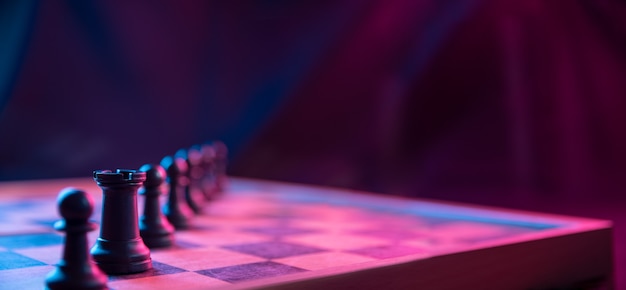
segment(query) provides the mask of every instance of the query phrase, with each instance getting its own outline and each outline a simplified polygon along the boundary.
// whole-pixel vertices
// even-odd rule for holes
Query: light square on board
[[[294,205],[292,207],[297,208],[297,212],[301,215],[315,220],[324,221],[331,222],[329,221],[340,222],[348,222],[357,220],[361,220],[363,215],[368,212],[362,209],[353,207],[349,207],[333,206],[325,204],[311,204],[306,206]]]
[[[146,271],[132,274],[118,275],[113,275],[109,276],[109,281],[126,280],[135,279],[154,276],[158,276],[174,274],[182,272],[187,272],[186,270],[152,260],[152,268]]]
[[[251,233],[228,231],[192,231],[183,231],[177,232],[175,238],[176,242],[184,242],[192,244],[207,246],[217,246],[250,242],[261,242],[271,240],[271,236],[255,233]]]
[[[197,289],[206,289],[212,287],[216,287],[229,285],[229,283],[218,279],[192,272],[182,272],[180,273],[157,276],[153,276],[127,280],[122,280],[112,281],[108,283],[108,286],[113,289],[144,290],[167,289],[184,289],[188,290]]]
[[[223,199],[210,208],[210,214],[214,216],[225,217],[243,215],[254,215],[254,214],[270,212],[277,210],[279,207],[277,202],[271,202],[260,199],[239,198],[230,196]]]
[[[500,238],[512,234],[517,234],[520,230],[502,225],[463,221],[457,221],[433,227],[429,233],[429,236],[439,240],[450,240],[462,242],[467,242],[484,241],[484,240]]]
[[[308,270],[316,270],[330,268],[340,266],[349,265],[367,262],[377,260],[369,257],[342,252],[324,252],[320,253],[317,253],[295,256],[285,258],[275,259],[273,261],[292,266]]]
[[[349,251],[353,253],[377,259],[386,259],[399,257],[411,255],[421,255],[425,257],[429,255],[429,253],[427,249],[420,248],[416,247],[397,245],[387,245],[383,246],[379,246],[363,248]]]
[[[348,250],[368,247],[381,246],[389,244],[389,239],[366,236],[353,235],[345,233],[344,234],[330,233],[323,233],[321,234],[310,234],[286,237],[284,240],[289,242],[312,246],[323,247],[332,250]]]
[[[418,231],[412,230],[408,228],[401,229],[392,227],[385,228],[384,226],[379,228],[365,229],[356,230],[351,233],[361,236],[367,236],[371,237],[382,238],[397,242],[403,240],[414,239],[425,236],[425,234]]]
[[[42,266],[37,266],[22,268],[7,270],[0,270],[0,289],[43,289],[45,285],[45,276],[54,269],[54,266],[46,265]]]
[[[235,265],[265,261],[265,259],[255,256],[219,248],[202,248],[200,249],[183,249],[167,251],[155,251],[150,254],[154,262],[155,261],[169,265],[189,271],[194,271],[206,269],[223,267]]]
[[[267,235],[273,237],[278,237],[294,235],[305,234],[312,233],[321,231],[319,229],[315,229],[295,227],[282,225],[274,226],[270,227],[266,226],[260,227],[252,227],[239,229],[243,232],[247,232],[260,234]]]
[[[435,253],[439,251],[442,251],[456,249],[463,246],[463,243],[460,243],[457,241],[449,239],[439,239],[431,237],[423,237],[421,238],[409,239],[403,240],[398,243],[399,246],[403,246],[421,248],[430,253]]]
[[[340,234],[346,232],[350,232],[362,230],[371,229],[372,224],[366,220],[331,220],[311,219],[307,220],[301,219],[303,220],[293,220],[289,222],[289,225],[293,227],[316,229],[320,231],[320,232]]]
[[[20,221],[8,222],[9,221],[0,223],[0,235],[12,235],[21,234],[38,233],[42,233],[51,232],[51,227],[46,226],[42,224],[35,224],[28,222]]]
[[[61,259],[63,254],[63,245],[59,244],[59,245],[46,246],[40,247],[35,247],[13,250],[20,254],[43,262],[50,265],[54,265],[58,263]]]
[[[215,231],[234,231],[238,228],[242,227],[267,226],[272,226],[276,224],[276,218],[270,218],[258,217],[252,218],[248,216],[230,216],[226,217],[224,216],[209,215],[203,216],[195,217],[193,221],[193,225],[201,225],[204,227],[212,227],[213,229],[206,232]]]

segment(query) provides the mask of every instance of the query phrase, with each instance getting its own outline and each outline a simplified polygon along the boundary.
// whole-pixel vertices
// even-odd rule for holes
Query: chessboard
[[[609,221],[398,197],[331,188],[230,177],[228,186],[220,197],[203,206],[203,212],[193,218],[190,229],[175,232],[175,246],[150,250],[153,269],[137,274],[109,276],[108,287],[115,289],[334,289],[612,289],[612,229]],[[60,218],[54,201],[61,188],[70,186],[83,189],[93,196],[96,204],[93,220],[99,224],[102,193],[92,179],[73,179],[0,182],[0,289],[43,289],[46,274],[53,270],[61,257],[64,236],[51,226]],[[89,233],[88,239],[93,244],[99,235],[97,230]]]

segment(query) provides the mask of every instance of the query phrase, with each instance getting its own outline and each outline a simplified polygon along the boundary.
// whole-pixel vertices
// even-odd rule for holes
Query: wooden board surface
[[[606,221],[415,199],[399,198],[330,188],[233,178],[228,189],[220,199],[205,205],[205,214],[195,217],[192,229],[176,233],[176,246],[151,252],[155,269],[145,273],[109,277],[109,286],[116,289],[237,289],[260,288],[287,289],[318,289],[325,287],[363,289],[404,289],[408,288],[435,289],[545,289],[589,283],[590,287],[611,289],[612,260],[611,223]],[[70,186],[87,190],[98,202],[101,197],[100,190],[91,179],[68,179],[0,183],[0,284],[2,289],[41,289],[46,275],[60,259],[63,237],[52,229],[51,224],[59,218],[55,206],[56,193],[63,188]],[[95,231],[89,235],[91,243],[97,238],[99,232]],[[97,206],[94,220],[98,221],[100,212]]]

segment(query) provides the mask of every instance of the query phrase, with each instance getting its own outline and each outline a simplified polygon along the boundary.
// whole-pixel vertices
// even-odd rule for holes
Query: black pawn
[[[186,175],[187,169],[187,165],[185,160],[181,158],[169,156],[167,156],[162,159],[161,164],[167,172],[167,180],[169,187],[167,202],[163,208],[163,212],[170,223],[178,230],[189,228],[191,216],[193,215],[190,208],[186,206],[186,204],[180,201],[184,188],[188,182]]]
[[[143,214],[139,220],[139,224],[140,234],[145,244],[150,248],[170,247],[174,243],[174,228],[165,217],[161,211],[159,196],[161,195],[161,187],[166,177],[166,173],[161,165],[145,164],[138,170],[146,173],[146,180],[143,184],[143,187],[139,190],[139,194],[145,196]]]
[[[100,235],[91,251],[94,261],[106,274],[128,274],[142,272],[152,268],[152,264],[149,250],[143,241],[139,233],[137,201],[137,193],[146,178],[146,173],[134,170],[119,169],[115,171],[103,170],[94,171],[94,179],[103,192],[103,203]]]
[[[96,224],[88,221],[93,211],[93,202],[90,196],[83,191],[72,188],[66,188],[61,191],[57,200],[59,212],[63,219],[55,223],[55,229],[66,233],[62,259],[54,270],[47,275],[46,280],[46,285],[47,289],[108,289],[107,284],[107,277],[92,261],[88,251],[88,247],[87,232],[92,231],[96,228]]]
[[[201,207],[196,199],[196,195],[197,191],[195,184],[197,179],[196,177],[197,173],[197,159],[194,155],[194,151],[190,150],[180,149],[175,153],[175,158],[180,158],[184,160],[187,164],[187,170],[184,172],[180,171],[182,176],[183,174],[187,181],[185,185],[182,186],[182,190],[184,193],[184,197],[187,204],[192,211],[196,214],[201,214],[202,212]]]

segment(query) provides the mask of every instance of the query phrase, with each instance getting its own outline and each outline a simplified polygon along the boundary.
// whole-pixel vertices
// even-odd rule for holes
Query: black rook
[[[128,274],[146,271],[152,268],[150,252],[140,236],[138,224],[137,193],[146,178],[146,173],[134,170],[119,169],[115,171],[105,170],[94,171],[94,179],[103,191],[103,203],[100,235],[91,251],[95,263],[107,274]]]

